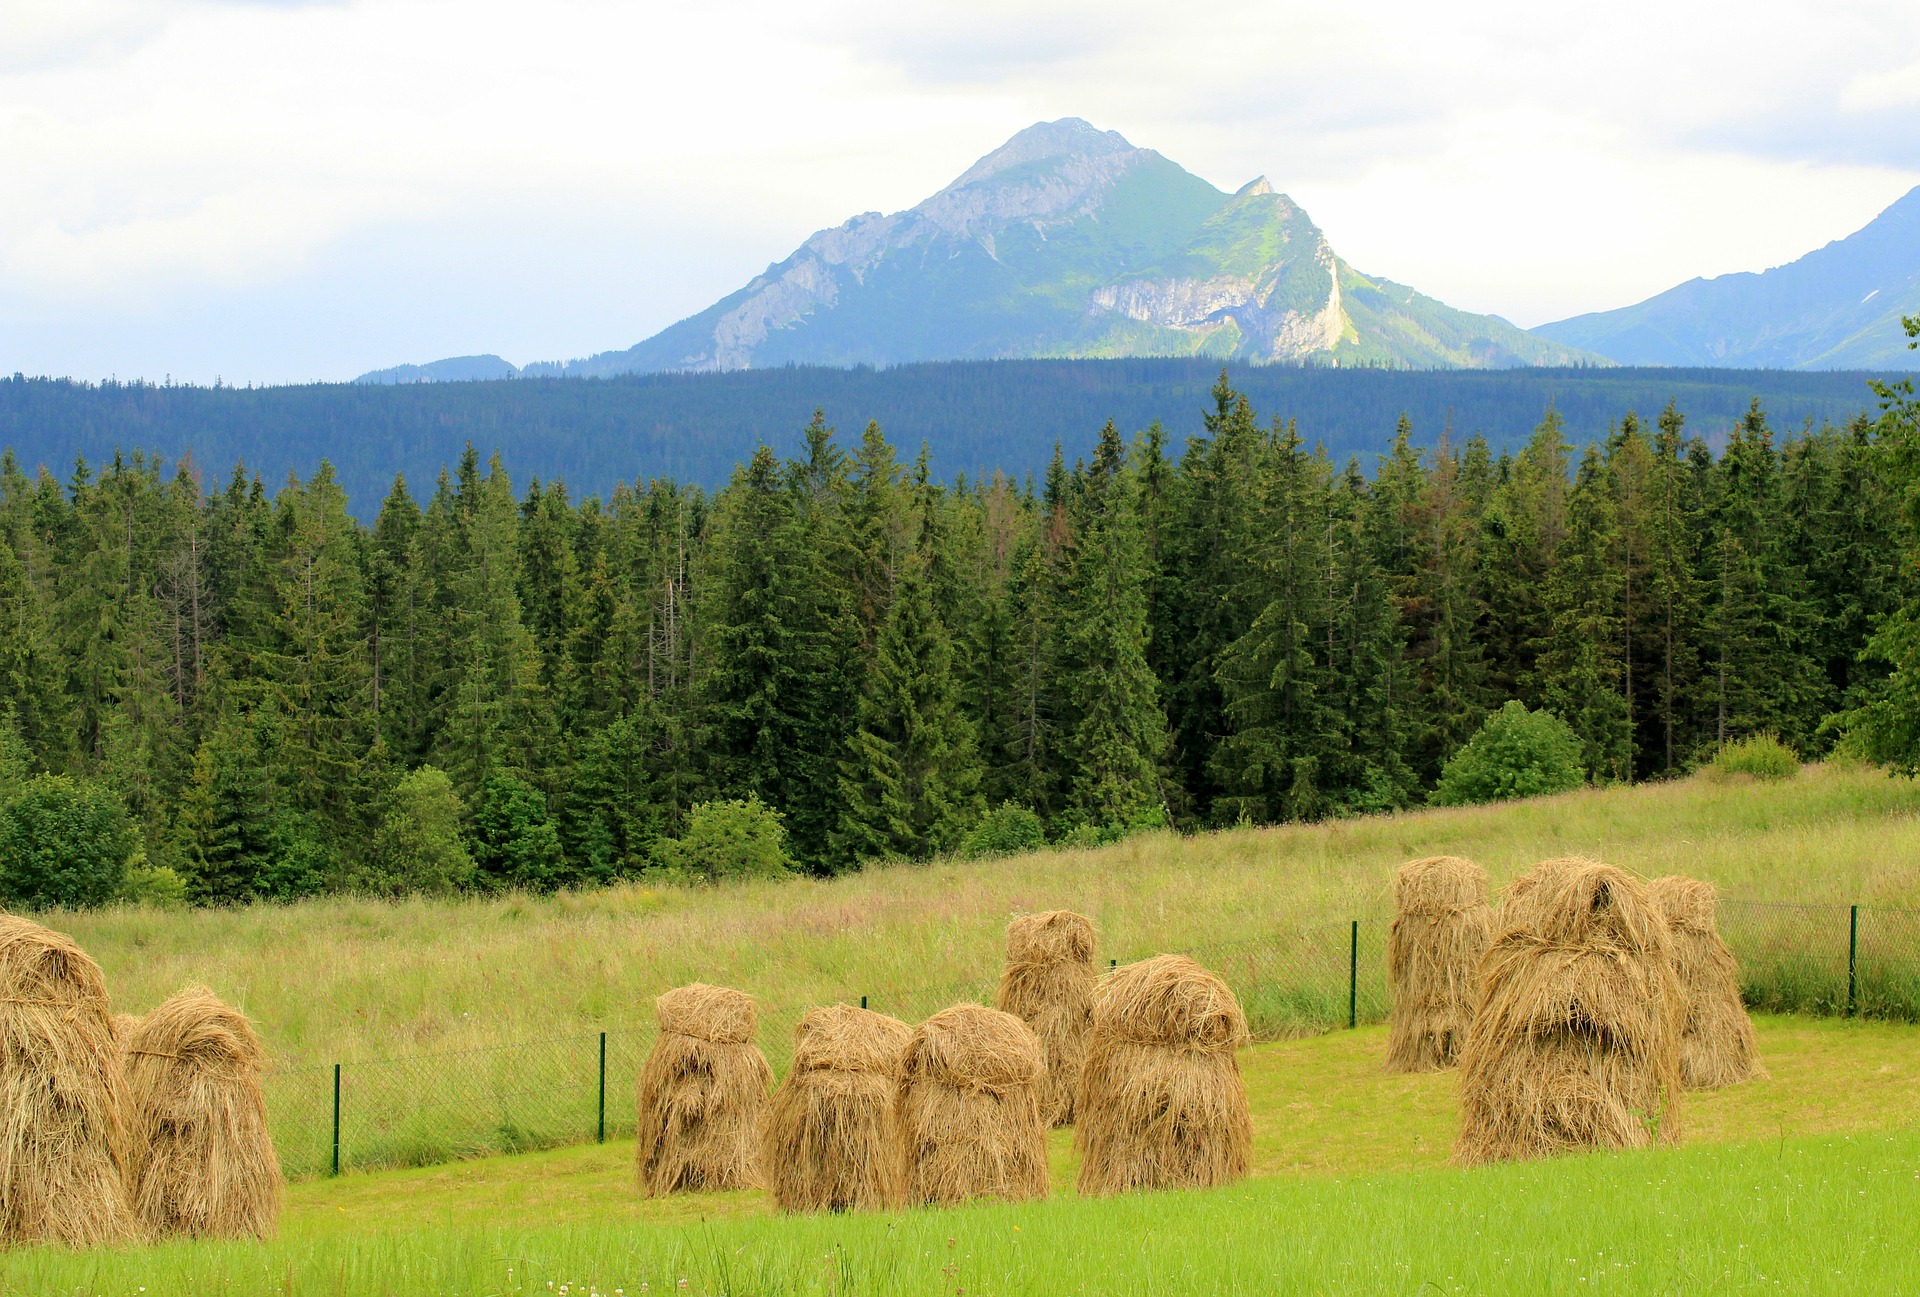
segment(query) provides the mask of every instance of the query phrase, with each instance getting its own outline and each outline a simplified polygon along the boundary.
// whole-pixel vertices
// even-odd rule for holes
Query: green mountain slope
[[[1534,335],[1565,345],[1592,350],[1622,364],[1827,369],[1920,367],[1920,354],[1908,349],[1900,317],[1920,314],[1920,188],[1914,189],[1861,230],[1786,265],[1763,271],[1692,280],[1633,306],[1580,316],[1538,327]]]
[[[790,364],[896,364],[917,360],[1197,355],[1254,362],[1478,367],[1572,363],[1595,358],[1568,345],[1530,335],[1497,317],[1463,313],[1399,285],[1365,276],[1342,261],[1304,211],[1261,179],[1230,196],[1148,149],[1072,117],[1023,130],[933,197],[904,213],[867,213],[819,234],[735,293],[632,348],[562,365],[527,367],[528,374],[603,375],[637,371],[742,369]]]

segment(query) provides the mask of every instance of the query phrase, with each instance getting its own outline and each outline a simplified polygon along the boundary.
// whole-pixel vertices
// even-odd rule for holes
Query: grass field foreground
[[[706,1297],[945,1295],[956,1297],[1061,1297],[1065,1294],[1441,1293],[1445,1294],[1742,1293],[1851,1294],[1908,1290],[1920,1233],[1920,1132],[1810,1137],[1486,1168],[1335,1179],[1266,1179],[1223,1190],[888,1214],[697,1222],[673,1226],[468,1227],[298,1239],[262,1246],[177,1243],[138,1252],[16,1254],[0,1260],[4,1291],[94,1297],[200,1297],[212,1293],[475,1297],[682,1294]]]

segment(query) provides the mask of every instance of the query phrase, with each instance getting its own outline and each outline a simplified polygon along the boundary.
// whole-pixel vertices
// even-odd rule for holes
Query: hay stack
[[[1715,919],[1715,890],[1709,883],[1677,875],[1655,879],[1647,888],[1669,925],[1674,966],[1686,1004],[1680,1044],[1681,1081],[1687,1088],[1713,1088],[1740,1083],[1765,1073],[1758,1063],[1754,1030],[1740,997],[1737,962],[1717,931]]]
[[[995,1007],[1023,1019],[1040,1039],[1046,1070],[1040,1097],[1043,1119],[1055,1126],[1072,1124],[1091,1018],[1092,997],[1097,980],[1094,964],[1095,931],[1091,920],[1070,911],[1059,910],[1016,918],[1008,927],[1006,964],[995,998]]]
[[[757,1144],[772,1069],[752,1041],[759,1011],[752,997],[732,989],[697,983],[665,992],[655,1002],[660,1034],[637,1080],[636,1164],[640,1188],[649,1196],[757,1185]]]
[[[1616,868],[1587,859],[1547,860],[1511,885],[1498,916],[1493,941],[1482,963],[1481,1002],[1461,1052],[1462,1129],[1453,1154],[1460,1165],[1529,1158],[1587,1149],[1622,1149],[1678,1140],[1680,1091],[1679,1038],[1684,1003],[1672,965],[1668,926],[1643,885]]]
[[[1430,1072],[1452,1067],[1470,1024],[1478,990],[1478,967],[1489,941],[1493,919],[1487,900],[1487,874],[1477,864],[1459,857],[1435,857],[1407,862],[1396,871],[1394,886],[1396,913],[1389,933],[1387,959],[1393,1006],[1385,1069],[1390,1073]]]
[[[895,1072],[913,1029],[891,1017],[845,1004],[811,1009],[796,1028],[792,1067],[768,1108],[761,1148],[761,1171],[776,1203],[788,1212],[871,1210],[898,1207],[905,1201],[904,1157],[894,1100]]]
[[[189,987],[165,1001],[137,1023],[123,1045],[129,1152],[127,1167],[128,1194],[136,1216],[155,1236],[272,1238],[277,1225],[280,1169],[269,1134],[260,1080],[267,1057],[247,1018],[203,987]]]
[[[12,915],[0,915],[0,1247],[52,1241],[76,1248],[131,1241],[138,1232],[127,1204],[122,1169],[125,1150],[120,1069],[103,977],[98,966],[68,937]]]
[[[1083,1197],[1146,1189],[1223,1185],[1245,1178],[1250,1166],[1252,1121],[1235,1051],[1250,1039],[1246,1019],[1231,990],[1216,976],[1185,956],[1163,955],[1118,969],[1096,995],[1076,1137],[1082,1156],[1078,1185]]]
[[[900,1057],[896,1103],[902,1137],[908,1201],[916,1204],[955,1205],[984,1197],[1018,1200],[1045,1197],[1049,1188],[1045,1127],[1038,1101],[1045,1067],[1038,1039],[1022,1020],[999,1010],[971,1004],[952,1007],[932,1016],[914,1031]]]

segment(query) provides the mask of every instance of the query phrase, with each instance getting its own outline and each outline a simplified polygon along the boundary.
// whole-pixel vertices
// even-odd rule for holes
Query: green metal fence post
[[[1349,997],[1349,1029],[1357,1028],[1357,985],[1358,919],[1351,922]]]
[[[340,1173],[341,1159],[341,1064],[335,1063],[333,1070],[333,1111],[332,1134],[332,1174],[337,1177]]]
[[[1117,971],[1117,958],[1110,958],[1110,972]]]
[[[1855,1016],[1857,1011],[1857,982],[1858,904],[1850,906],[1850,927],[1848,965],[1847,1017]]]
[[[867,1009],[868,1005],[868,998],[865,994],[860,997],[860,1006],[862,1010]]]
[[[607,1033],[603,1031],[599,1033],[597,1142],[604,1144],[606,1135],[606,1065]]]

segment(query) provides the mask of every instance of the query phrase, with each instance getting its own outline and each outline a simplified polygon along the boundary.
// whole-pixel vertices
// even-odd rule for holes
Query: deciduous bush
[[[465,809],[448,775],[434,766],[422,766],[398,780],[390,797],[389,806],[370,853],[348,882],[357,890],[386,895],[414,893],[448,894],[471,886],[476,868],[460,832]]]
[[[979,859],[1019,854],[1036,850],[1045,845],[1045,834],[1039,817],[1028,808],[1011,802],[1006,802],[984,813],[962,841],[959,853],[966,858]]]
[[[137,860],[128,869],[116,899],[129,903],[169,909],[182,908],[188,903],[189,889],[184,879],[170,866],[151,864],[143,860]]]
[[[95,906],[116,898],[124,884],[130,861],[141,848],[140,837],[119,797],[105,787],[59,775],[41,775],[17,784],[0,811],[0,898],[7,906],[28,909]]]
[[[1580,739],[1564,721],[1546,710],[1529,711],[1521,702],[1513,699],[1486,720],[1480,731],[1447,762],[1429,801],[1435,805],[1463,805],[1562,792],[1582,786],[1585,780]]]
[[[685,833],[678,839],[657,839],[653,849],[654,868],[672,880],[714,882],[730,879],[785,876],[794,868],[786,850],[786,834],[781,815],[751,794],[747,799],[701,803],[692,808]]]
[[[1798,773],[1801,764],[1795,752],[1772,733],[1761,733],[1722,745],[1706,768],[1711,777],[1723,779],[1735,776],[1745,776],[1760,780],[1775,781],[1790,778]]]

